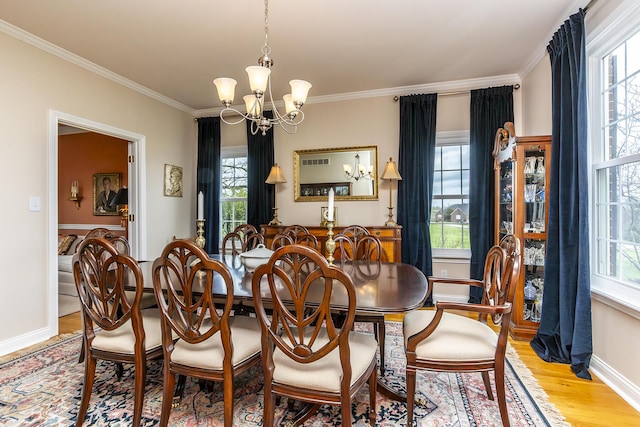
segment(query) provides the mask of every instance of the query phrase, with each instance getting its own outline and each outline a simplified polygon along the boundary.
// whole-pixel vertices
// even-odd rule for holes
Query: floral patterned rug
[[[12,360],[0,363],[0,426],[74,426],[81,395],[83,376],[83,364],[77,364],[81,336],[74,335]],[[415,419],[418,426],[501,426],[498,404],[487,398],[480,374],[450,374],[419,372],[417,398],[425,400],[416,406]],[[507,381],[508,405],[512,426],[553,426],[568,425],[556,409],[547,402],[546,396],[513,350],[508,351]],[[129,426],[132,418],[133,402],[133,369],[127,366],[121,380],[116,379],[113,364],[99,362],[88,413],[84,425],[99,426]],[[170,420],[170,426],[222,426],[222,385],[216,382],[212,392],[202,391],[196,382],[188,379],[184,396],[179,407],[173,409]],[[262,368],[258,367],[235,378],[234,425],[245,426],[261,426],[263,409]],[[386,378],[395,387],[404,388],[404,358],[400,322],[387,322]],[[159,423],[162,394],[162,362],[152,362],[148,367],[143,426],[153,426]],[[406,407],[404,403],[393,401],[378,393],[377,408],[378,413],[377,426],[406,425]],[[340,412],[337,406],[325,405],[305,426],[329,426],[340,425]],[[367,426],[368,393],[365,387],[355,398],[353,404],[354,423]],[[276,425],[284,425],[291,417],[284,399],[276,413]]]

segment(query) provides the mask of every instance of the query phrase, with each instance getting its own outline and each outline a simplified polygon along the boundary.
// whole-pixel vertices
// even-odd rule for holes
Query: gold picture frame
[[[121,186],[121,173],[97,173],[93,175],[93,215],[100,216],[120,215],[116,206],[113,202],[117,193]]]
[[[164,196],[171,197],[183,197],[183,168],[175,165],[165,164],[164,167]]]
[[[327,225],[326,212],[328,211],[328,207],[327,206],[323,206],[322,208],[321,206],[321,219],[320,226],[322,227],[326,227]],[[333,219],[334,217],[333,223],[334,221],[334,227],[338,226],[337,212],[338,210],[337,206],[334,206],[334,214]]]

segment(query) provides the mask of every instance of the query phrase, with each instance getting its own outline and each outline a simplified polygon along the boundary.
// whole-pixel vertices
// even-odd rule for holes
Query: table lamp
[[[118,191],[110,206],[112,207],[123,206],[120,210],[122,216],[121,219],[121,226],[125,228],[128,237],[128,188],[122,186]]]
[[[284,176],[282,169],[276,163],[271,169],[270,173],[265,182],[265,183],[274,185],[274,196],[273,219],[269,223],[269,225],[282,225],[281,221],[278,219],[277,206],[277,183],[286,183],[287,181]]]
[[[382,175],[381,179],[389,181],[389,185],[390,189],[389,194],[389,212],[387,221],[385,222],[385,226],[397,226],[397,224],[393,218],[392,193],[392,181],[403,180],[398,171],[396,162],[393,162],[391,157],[386,165]]]

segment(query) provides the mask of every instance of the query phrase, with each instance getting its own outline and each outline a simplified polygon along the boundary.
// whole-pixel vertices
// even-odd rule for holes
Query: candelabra
[[[334,221],[329,219],[329,211],[325,211],[325,215],[328,232],[327,230],[327,240],[325,244],[327,254],[326,258],[330,265],[333,265],[334,258],[333,255],[335,251],[336,245],[333,239],[334,232],[333,231],[334,225]]]
[[[204,235],[204,229],[205,219],[198,219],[197,221],[196,219],[197,231],[197,237],[195,238],[195,242],[199,247],[204,249],[205,243],[206,241]]]

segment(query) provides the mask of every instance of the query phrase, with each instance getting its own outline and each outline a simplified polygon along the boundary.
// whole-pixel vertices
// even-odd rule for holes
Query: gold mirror
[[[328,191],[333,187],[336,200],[378,200],[377,146],[362,146],[360,147],[352,147],[294,151],[294,195],[295,201],[325,201],[328,197]]]

